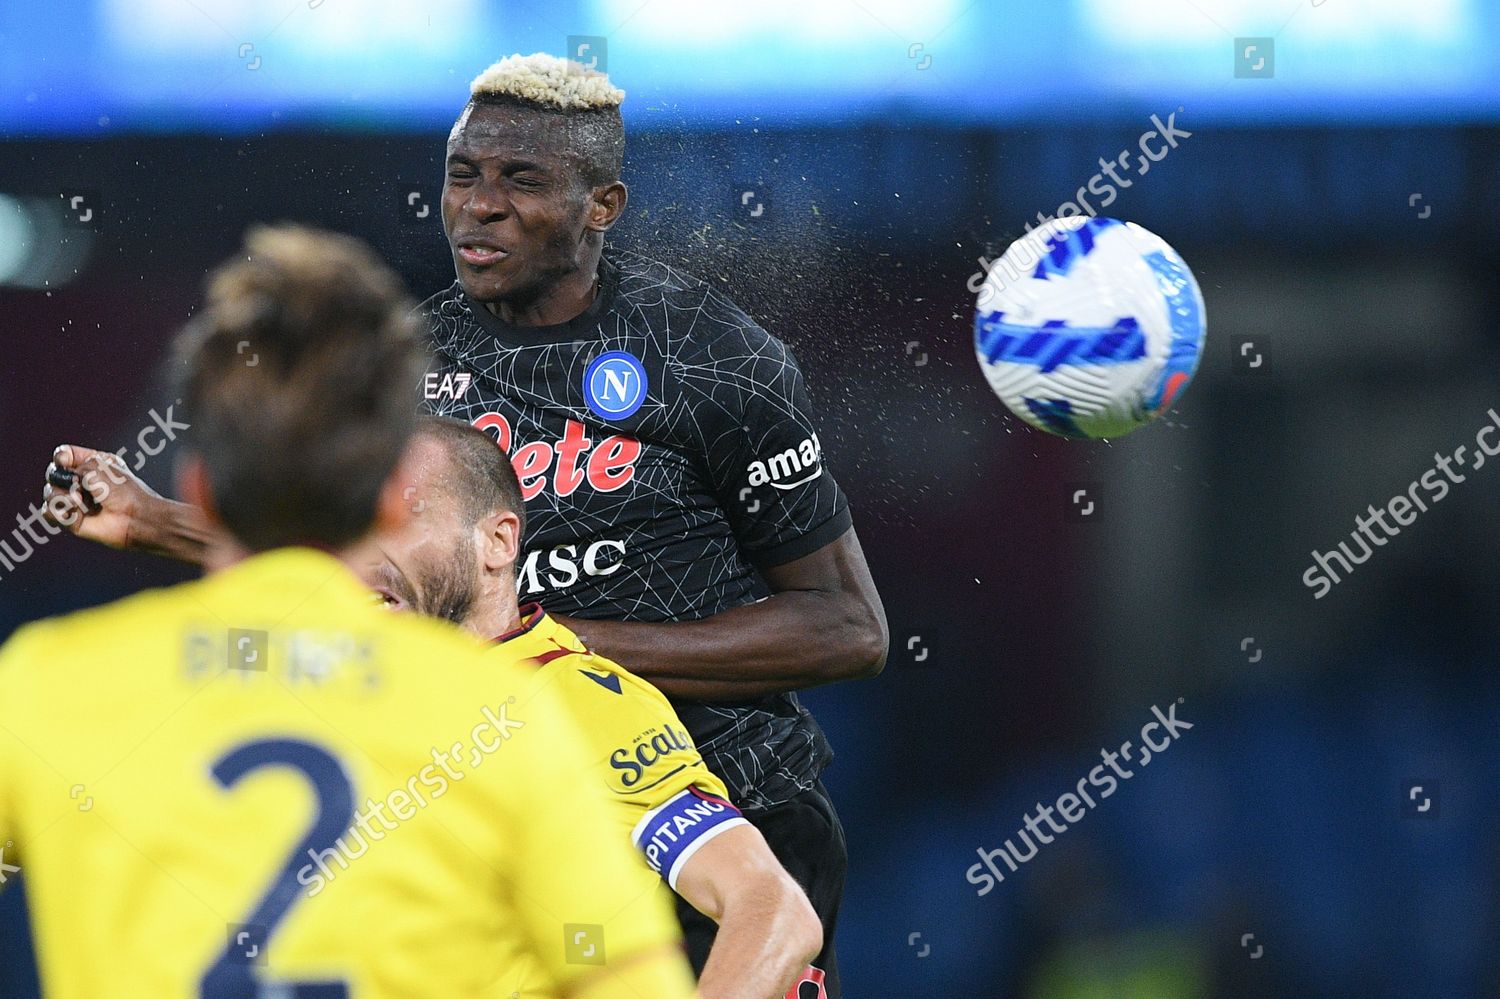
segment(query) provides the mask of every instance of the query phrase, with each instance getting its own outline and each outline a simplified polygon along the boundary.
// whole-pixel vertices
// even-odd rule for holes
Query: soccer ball
[[[978,359],[994,392],[1013,413],[1037,428],[1066,437],[1096,439],[1121,436],[1147,424],[1171,406],[1190,382],[1202,353],[1206,316],[1201,294],[1189,267],[1166,242],[1142,227],[1110,218],[1080,216],[1050,221],[1012,244],[990,267],[979,293],[974,335]]]

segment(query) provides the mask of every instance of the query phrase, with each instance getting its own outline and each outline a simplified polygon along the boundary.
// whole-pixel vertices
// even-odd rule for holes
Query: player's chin
[[[459,261],[456,270],[460,285],[469,298],[483,304],[494,304],[505,300],[513,295],[512,282],[506,280],[494,272],[493,266],[484,268],[476,268]]]

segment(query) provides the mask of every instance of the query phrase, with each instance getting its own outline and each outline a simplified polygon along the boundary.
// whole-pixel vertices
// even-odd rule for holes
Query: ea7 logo
[[[465,372],[444,373],[440,376],[438,372],[428,372],[424,380],[424,400],[446,399],[461,400],[472,382],[472,374]]]
[[[749,485],[754,487],[769,483],[775,489],[787,490],[818,478],[822,473],[822,449],[818,436],[814,434],[797,445],[765,459],[757,459],[747,467]]]

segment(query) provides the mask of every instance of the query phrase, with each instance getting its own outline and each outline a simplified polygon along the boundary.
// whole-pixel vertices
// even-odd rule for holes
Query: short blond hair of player
[[[640,863],[614,829],[602,793],[590,782],[575,723],[521,665],[478,654],[470,638],[439,622],[381,611],[349,566],[369,560],[371,531],[398,529],[411,510],[398,482],[414,419],[405,398],[421,367],[408,304],[395,276],[361,244],[346,238],[288,229],[255,232],[240,257],[213,275],[207,306],[177,339],[175,361],[191,429],[178,487],[233,539],[212,551],[206,578],[23,628],[0,651],[0,837],[26,882],[43,986],[49,997],[475,997],[527,970],[503,995],[605,997],[690,996],[693,984],[669,907],[622,876]]]
[[[616,663],[589,651],[579,637],[534,604],[518,608],[515,567],[524,524],[521,490],[510,460],[487,434],[460,421],[430,416],[421,418],[405,472],[411,476],[404,489],[418,513],[400,531],[378,538],[383,557],[364,577],[394,607],[451,619],[490,644],[485,659],[494,666],[519,662],[532,673],[532,689],[552,691],[581,721],[580,744],[591,763],[591,780],[608,792],[619,841],[634,841],[644,861],[630,877],[646,891],[662,881],[719,926],[699,983],[701,996],[764,999],[782,996],[822,947],[822,927],[804,893],[777,860],[759,831],[728,801],[724,783],[706,767],[689,733],[663,694]]]
[[[528,55],[513,54],[497,61],[474,78],[470,86],[471,97],[509,98],[566,111],[596,110],[620,107],[625,97],[625,92],[611,83],[606,74],[589,68],[578,62],[543,53],[535,53]]]

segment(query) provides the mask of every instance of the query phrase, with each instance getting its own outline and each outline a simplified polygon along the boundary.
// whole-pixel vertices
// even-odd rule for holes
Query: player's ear
[[[593,188],[591,192],[586,223],[586,227],[592,231],[603,232],[611,228],[624,212],[628,199],[628,189],[622,182],[616,181],[609,184]]]
[[[206,573],[214,572],[247,557],[250,553],[223,528],[223,521],[217,506],[206,465],[196,453],[189,451],[180,454],[175,463],[174,476],[178,496],[185,502],[198,508],[210,526],[219,529],[210,532],[202,556],[202,565]]]
[[[481,558],[484,570],[488,573],[502,575],[509,573],[519,558],[520,546],[520,523],[518,514],[507,510],[494,513],[479,524],[483,537]]]
[[[372,531],[377,534],[393,534],[400,531],[408,525],[417,511],[424,505],[418,493],[413,465],[414,461],[410,445],[399,458],[395,467],[382,485],[377,497],[377,503]]]
[[[192,452],[184,452],[178,457],[175,467],[176,491],[182,501],[200,509],[212,525],[222,525],[222,519],[218,511],[206,465],[198,455]]]

